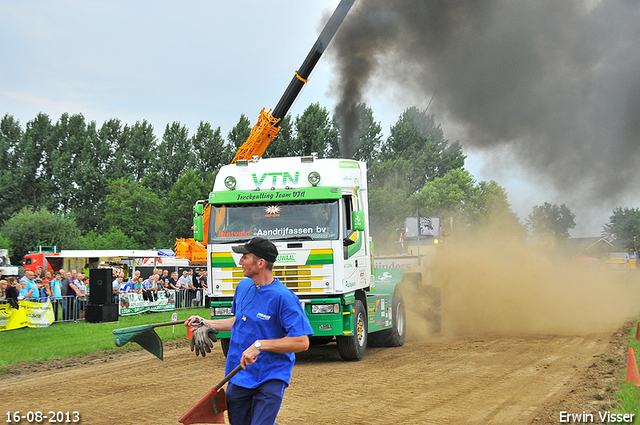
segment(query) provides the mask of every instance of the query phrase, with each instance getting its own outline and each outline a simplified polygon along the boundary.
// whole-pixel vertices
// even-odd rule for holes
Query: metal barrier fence
[[[88,301],[79,300],[74,296],[63,296],[61,300],[51,300],[54,316],[54,323],[59,322],[70,322],[84,320],[84,315]],[[176,291],[176,302],[175,306],[176,310],[180,309],[197,308],[201,307],[205,305],[204,288],[194,292],[184,289]],[[118,306],[119,300],[119,295],[114,296],[114,301]]]

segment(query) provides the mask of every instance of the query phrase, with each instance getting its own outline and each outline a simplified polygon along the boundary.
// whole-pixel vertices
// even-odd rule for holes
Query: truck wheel
[[[394,292],[392,304],[392,328],[373,333],[369,337],[369,345],[375,347],[398,347],[404,345],[406,334],[406,315],[403,297],[399,289],[396,288]]]
[[[368,334],[368,325],[366,311],[361,300],[356,300],[354,306],[354,334],[349,336],[339,336],[336,338],[337,342],[338,351],[342,359],[347,360],[359,360],[363,358],[366,350]]]
[[[221,338],[219,339],[222,350],[224,356],[227,357],[228,352],[229,348],[230,340],[229,338]]]

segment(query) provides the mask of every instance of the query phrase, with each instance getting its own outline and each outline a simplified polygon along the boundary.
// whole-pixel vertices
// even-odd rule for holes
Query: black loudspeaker
[[[90,304],[86,306],[85,317],[85,321],[89,323],[114,322],[119,320],[118,306],[114,304],[102,305],[92,305]]]
[[[99,269],[91,269],[89,273],[90,280],[88,305],[113,305],[112,292],[112,285],[113,277],[111,268],[101,268]]]

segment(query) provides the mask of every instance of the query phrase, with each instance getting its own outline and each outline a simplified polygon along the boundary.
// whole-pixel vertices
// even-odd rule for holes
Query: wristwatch
[[[258,339],[254,344],[254,347],[260,352],[262,352],[262,348],[261,343]]]

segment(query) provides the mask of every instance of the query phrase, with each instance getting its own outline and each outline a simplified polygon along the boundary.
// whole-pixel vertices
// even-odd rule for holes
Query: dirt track
[[[358,424],[558,424],[558,411],[574,413],[606,411],[612,407],[614,394],[626,362],[627,335],[625,330],[637,316],[640,306],[640,271],[615,275],[604,269],[585,269],[563,259],[555,260],[507,241],[492,247],[469,251],[448,249],[450,256],[442,259],[437,281],[442,284],[443,331],[437,336],[430,335],[419,293],[404,292],[407,305],[408,337],[404,347],[369,349],[363,361],[352,363],[341,361],[334,344],[313,347],[299,356],[278,420],[281,425]],[[80,411],[84,425],[131,424],[178,424],[177,419],[224,376],[224,357],[219,349],[204,359],[194,356],[184,342],[165,344],[164,363],[143,350],[89,359],[62,361],[59,368],[33,374],[31,366],[22,368],[20,375],[0,377],[2,400],[14,400],[1,411]]]
[[[349,363],[340,360],[333,344],[315,347],[299,356],[291,386],[285,393],[285,401],[278,419],[279,424],[445,424],[451,423],[512,424],[544,423],[548,408],[581,384],[580,377],[609,346],[611,333],[585,336],[496,337],[410,342],[399,348],[369,349],[363,362]],[[219,350],[204,359],[195,357],[185,344],[174,348],[166,347],[164,363],[146,352],[131,352],[92,361],[88,364],[45,372],[2,378],[0,382],[0,393],[14,395],[12,405],[3,408],[14,411],[45,410],[80,411],[84,425],[119,424],[177,424],[177,418],[223,377],[224,358]]]

